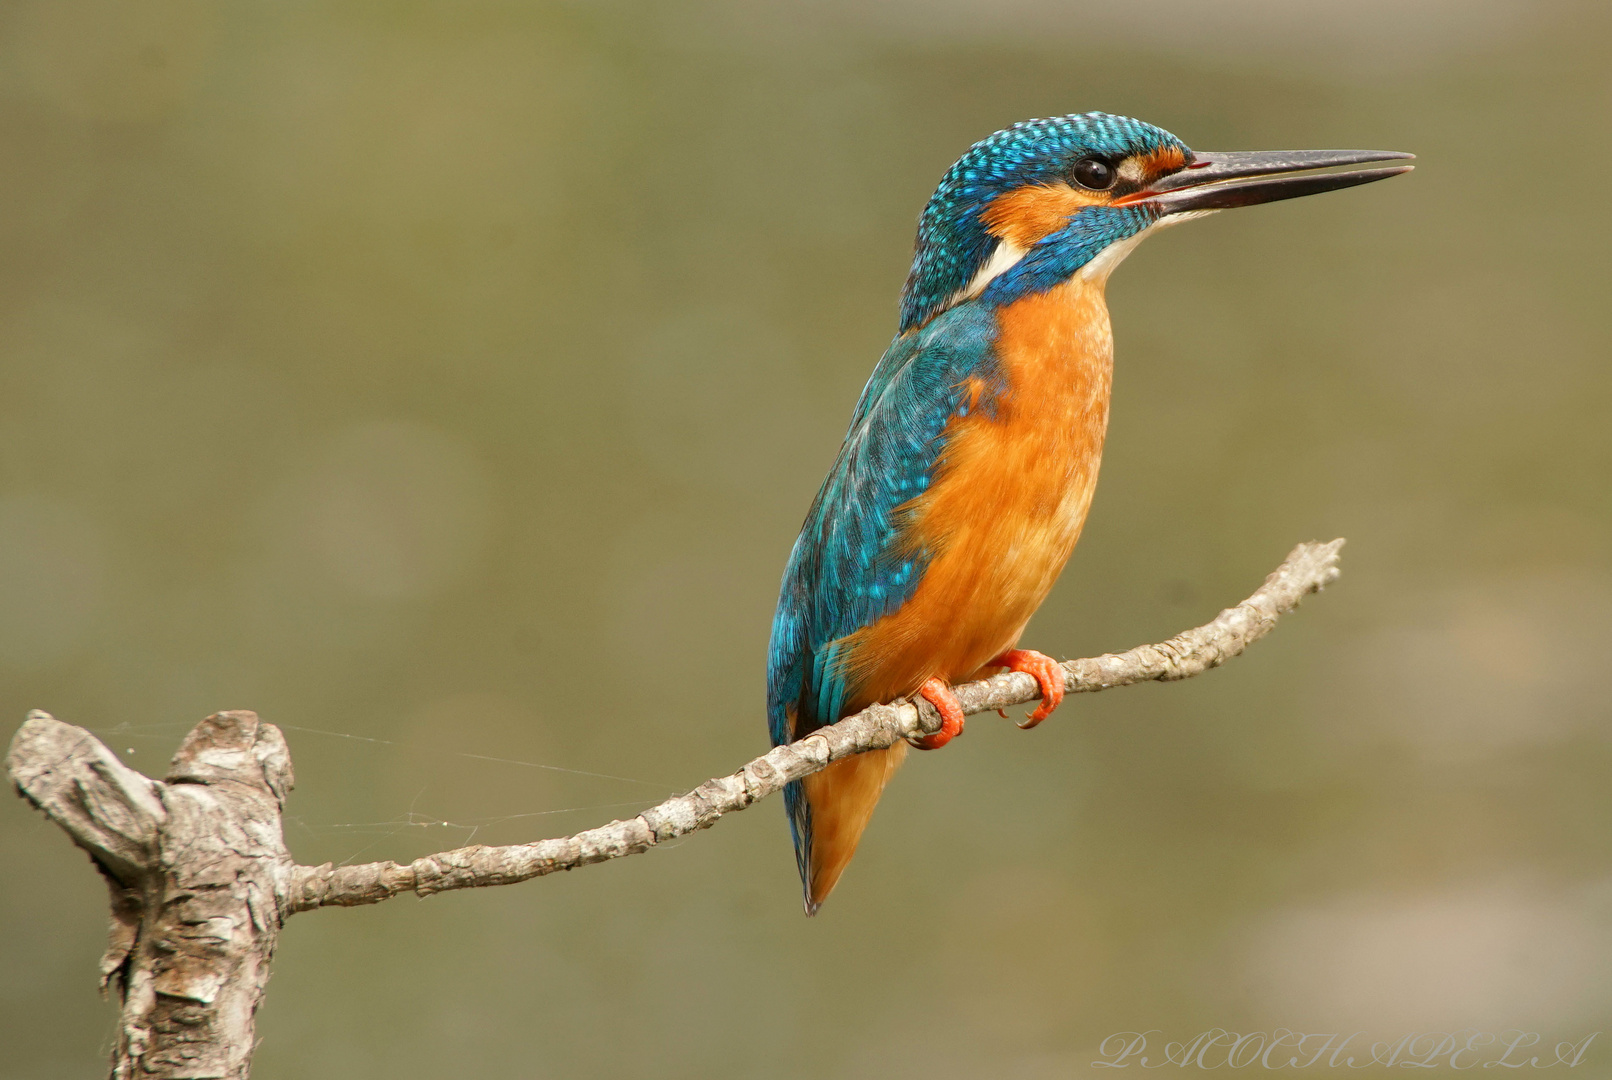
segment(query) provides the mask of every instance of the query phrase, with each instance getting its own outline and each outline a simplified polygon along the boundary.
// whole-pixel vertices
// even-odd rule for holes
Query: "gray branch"
[[[374,903],[408,891],[424,896],[449,890],[508,884],[648,850],[655,845],[712,825],[725,814],[739,811],[842,758],[938,731],[941,719],[925,699],[874,706],[751,761],[738,772],[712,780],[630,818],[567,837],[511,846],[472,846],[425,856],[405,865],[388,862],[339,867],[298,867],[292,896],[293,910]],[[1067,693],[1093,692],[1139,682],[1180,680],[1199,674],[1235,656],[1274,627],[1278,618],[1337,578],[1340,541],[1300,544],[1251,597],[1207,623],[1161,643],[1063,664]],[[1029,674],[1007,673],[954,688],[966,715],[1004,708],[1039,699],[1039,686]]]
[[[88,732],[35,711],[19,729],[7,755],[8,772],[18,791],[88,852],[112,889],[112,937],[102,965],[103,986],[116,991],[123,1006],[111,1064],[114,1080],[247,1078],[254,1041],[254,1013],[262,997],[280,927],[291,914],[319,907],[371,904],[408,892],[423,896],[454,889],[508,884],[642,851],[705,827],[844,757],[936,732],[941,718],[923,699],[872,706],[628,819],[562,838],[504,847],[473,846],[430,855],[407,864],[385,862],[343,867],[296,865],[284,845],[281,814],[293,775],[282,733],[250,712],[223,712],[207,718],[187,736],[162,783],[131,769]],[[1185,679],[1223,663],[1272,630],[1278,618],[1337,578],[1340,541],[1299,545],[1251,597],[1207,623],[1162,643],[1063,664],[1068,693],[1091,692],[1140,682]],[[1040,691],[1031,675],[1009,673],[954,688],[967,714],[1035,701]]]

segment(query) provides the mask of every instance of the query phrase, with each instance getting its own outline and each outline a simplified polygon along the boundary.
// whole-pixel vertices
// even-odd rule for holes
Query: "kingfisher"
[[[847,434],[789,556],[772,630],[768,662],[768,720],[774,746],[793,741],[875,703],[921,695],[940,713],[941,730],[912,741],[918,749],[938,749],[964,730],[963,712],[950,686],[1003,670],[1031,673],[1039,686],[1041,702],[1020,727],[1034,727],[1060,705],[1064,673],[1051,656],[1019,647],[1019,638],[1074,550],[1093,496],[1108,419],[1113,342],[1104,291],[1109,274],[1144,237],[1163,227],[1216,211],[1351,187],[1410,171],[1408,164],[1323,173],[1317,170],[1413,157],[1384,151],[1194,152],[1169,131],[1129,117],[1090,112],[1019,122],[976,143],[948,170],[920,216],[913,263],[902,294],[897,333],[860,394]],[[807,915],[815,914],[847,867],[886,784],[906,755],[906,743],[844,759],[784,789]]]

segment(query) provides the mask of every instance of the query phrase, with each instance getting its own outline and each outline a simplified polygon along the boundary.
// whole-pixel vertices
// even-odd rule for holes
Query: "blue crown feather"
[[[899,333],[904,333],[927,322],[947,306],[989,258],[997,243],[980,220],[980,215],[997,196],[1022,187],[1055,182],[1081,157],[1094,156],[1110,160],[1172,148],[1191,153],[1179,139],[1163,129],[1131,118],[1098,112],[1023,121],[975,143],[947,172],[920,217],[914,260],[902,297]],[[1155,217],[1098,207],[1104,212],[1085,215],[1078,233],[1048,239],[1080,241],[1059,260],[1043,262],[1038,273],[1012,275],[1025,290],[1061,267],[1065,277],[1108,245],[1151,224]],[[1013,298],[997,289],[995,299],[1001,302]]]

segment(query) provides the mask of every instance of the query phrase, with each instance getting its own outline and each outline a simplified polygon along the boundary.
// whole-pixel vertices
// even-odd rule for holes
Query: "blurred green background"
[[[1018,119],[1095,108],[1140,116],[1205,149],[1379,147],[1419,153],[1417,173],[1378,187],[1217,216],[1149,241],[1111,282],[1117,389],[1103,480],[1084,542],[1025,643],[1066,657],[1124,648],[1197,624],[1248,593],[1296,541],[1347,536],[1344,579],[1242,659],[1197,681],[1077,698],[1032,735],[985,715],[952,750],[912,759],[887,794],[855,864],[819,919],[802,919],[782,807],[775,800],[669,849],[522,886],[300,916],[287,927],[260,1026],[259,1077],[1055,1077],[1090,1075],[1103,1037],[1120,1030],[1364,1030],[1374,1039],[1462,1026],[1575,1040],[1612,1022],[1607,650],[1612,631],[1608,133],[1612,128],[1612,14],[1596,3],[1160,1],[1138,9],[1034,0],[850,3],[246,3],[12,0],[0,18],[0,736],[34,706],[90,728],[157,776],[190,724],[217,708],[251,708],[287,729],[298,774],[287,838],[302,862],[403,859],[466,842],[516,842],[597,825],[737,766],[764,748],[764,650],[782,562],[867,374],[890,337],[917,213],[943,171],[972,141]],[[85,857],[19,799],[0,799],[0,1076],[47,1080],[100,1073],[115,1014],[93,991],[107,900]]]

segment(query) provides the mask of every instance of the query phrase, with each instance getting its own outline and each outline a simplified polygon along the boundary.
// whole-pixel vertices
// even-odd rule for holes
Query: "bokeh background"
[[[517,887],[302,915],[287,927],[261,1023],[260,1077],[1061,1077],[1089,1075],[1105,1035],[1135,1028],[1182,1040],[1202,1030],[1526,1030],[1576,1040],[1612,1022],[1607,646],[1612,639],[1612,322],[1608,315],[1612,17],[1603,5],[1454,0],[1060,2],[252,3],[12,0],[0,14],[0,686],[6,736],[32,706],[95,729],[133,764],[157,775],[191,723],[218,708],[251,708],[287,729],[298,774],[287,836],[302,862],[411,858],[443,847],[560,835],[628,814],[763,750],[763,657],[781,564],[866,376],[891,335],[916,215],[942,171],[974,140],[1020,118],[1097,108],[1145,117],[1205,149],[1382,146],[1420,154],[1415,175],[1367,189],[1222,215],[1149,241],[1111,282],[1118,382],[1103,480],[1085,539],[1026,643],[1067,657],[1125,648],[1203,621],[1250,591],[1296,541],[1348,536],[1343,581],[1226,669],[1190,682],[1074,699],[1033,735],[981,716],[953,749],[911,760],[888,793],[850,873],[819,919],[803,920],[781,806],[766,804],[663,851]],[[106,896],[85,858],[18,799],[0,799],[0,1076],[44,1080],[99,1074],[115,1014],[93,991]]]

